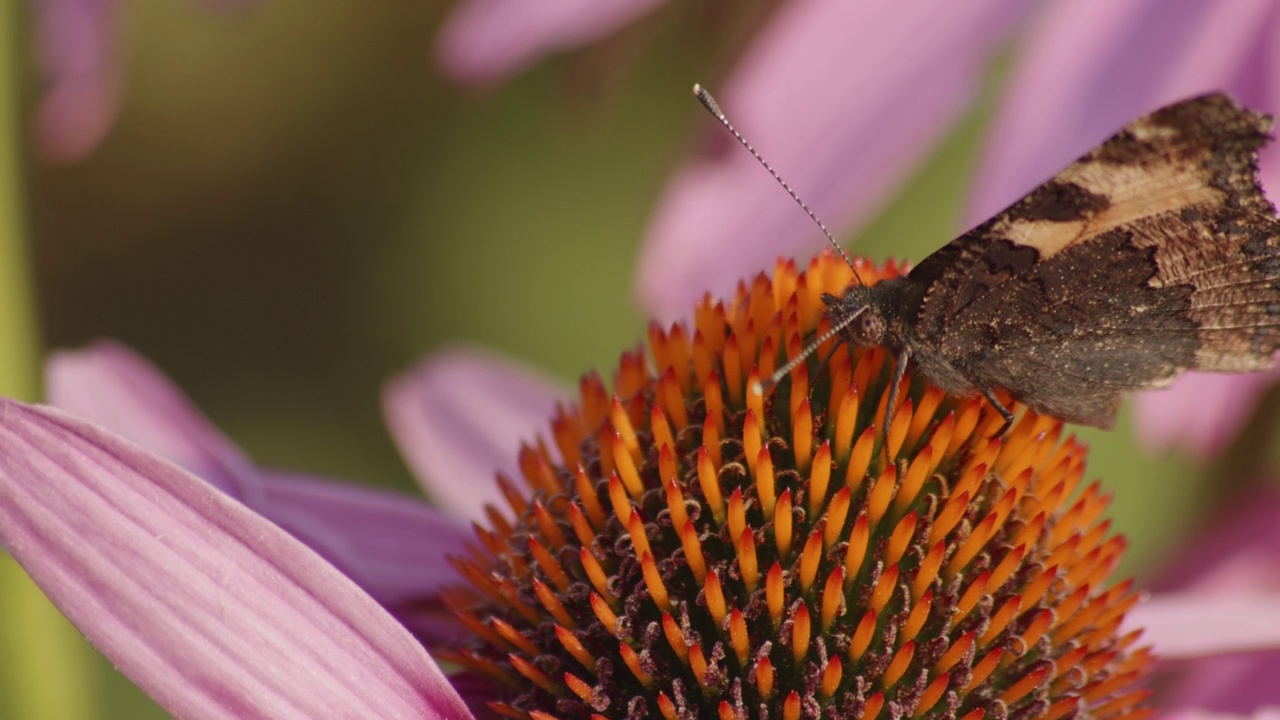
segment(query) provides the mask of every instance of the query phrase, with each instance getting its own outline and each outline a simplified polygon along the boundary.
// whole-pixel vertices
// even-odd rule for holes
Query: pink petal
[[[1200,460],[1208,460],[1214,457],[1230,443],[1253,413],[1260,399],[1280,374],[1280,367],[1269,371],[1242,375],[1199,373],[1188,373],[1176,379],[1167,390],[1140,393],[1135,399],[1136,427],[1139,440],[1150,449],[1181,449]]]
[[[1178,658],[1205,656],[1188,662],[1166,664],[1160,686],[1167,688],[1160,702],[1162,708],[1204,707],[1248,713],[1263,703],[1280,703],[1280,692],[1267,680],[1280,674],[1280,645],[1267,645],[1267,633],[1274,634],[1280,611],[1280,492],[1270,484],[1254,484],[1238,495],[1237,503],[1170,556],[1170,566],[1151,587],[1157,593],[1147,606],[1140,606],[1130,618],[1135,624],[1152,623],[1146,637]]]
[[[783,3],[729,79],[713,90],[728,116],[837,234],[866,219],[897,187],[967,106],[986,69],[989,56],[1026,4],[1015,0],[917,3],[881,1]],[[716,137],[716,153],[704,153],[681,169],[657,206],[640,259],[638,291],[642,305],[664,319],[684,316],[703,293],[728,294],[739,280],[774,265],[777,257],[813,252],[824,243],[818,230],[743,149],[732,145],[713,119],[704,118],[704,133]]]
[[[116,3],[111,0],[38,0],[34,3],[35,21],[35,43],[41,69],[45,76],[47,88],[36,112],[36,135],[41,150],[52,159],[65,162],[78,159],[90,151],[103,137],[118,114],[120,103],[120,79],[116,53]]]
[[[275,526],[197,478],[123,440],[61,411],[0,400],[0,539],[61,610],[114,663],[170,712],[185,718],[289,718],[344,717],[465,718],[472,717],[428,654],[395,620],[337,570]]]
[[[1140,0],[1118,3],[1107,0],[1061,0],[1046,5],[1023,37],[1014,73],[992,128],[971,201],[969,219],[974,224],[998,212],[1134,118],[1175,100],[1216,89],[1231,91],[1245,104],[1273,111],[1279,109],[1265,97],[1258,83],[1258,53],[1269,29],[1274,0],[1247,0],[1225,3],[1205,3],[1198,0]]]
[[[1273,681],[1280,676],[1280,593],[1252,594],[1222,594],[1184,593],[1156,596],[1129,612],[1123,632],[1137,628],[1145,628],[1143,639],[1152,643],[1154,654],[1165,662],[1161,707],[1170,710],[1185,708],[1210,708],[1221,711],[1248,714],[1263,706],[1280,704],[1280,686]]]
[[[1122,633],[1137,629],[1144,629],[1144,640],[1152,644],[1155,654],[1165,660],[1185,659],[1264,650],[1280,650],[1280,592],[1272,593],[1235,593],[1231,594],[1185,593],[1155,595],[1137,606],[1127,614]]]
[[[264,506],[258,511],[317,552],[354,581],[418,635],[437,644],[456,639],[460,629],[455,618],[439,600],[440,589],[463,582],[447,562],[447,555],[462,555],[473,534],[459,519],[448,517],[423,503],[397,494],[280,471],[260,470],[264,481]]]
[[[461,520],[447,517],[415,499],[320,478],[257,468],[222,435],[161,372],[126,346],[102,340],[83,351],[56,353],[47,365],[48,394],[53,403],[116,432],[226,490],[318,552],[421,635],[435,637],[457,627],[455,622],[440,623],[439,589],[460,581],[446,561],[446,555],[461,553],[472,534]]]
[[[560,0],[544,3],[515,0],[466,0],[458,4],[442,29],[438,40],[437,55],[445,71],[459,81],[479,84],[497,82],[530,66],[544,55],[599,41],[658,6],[664,0]]]
[[[47,395],[50,403],[96,423],[131,440],[206,480],[231,495],[254,506],[257,489],[251,462],[194,407],[178,387],[144,358],[125,346],[111,341],[99,341],[81,351],[54,353],[46,365]]]
[[[1272,707],[1264,707],[1242,714],[1226,713],[1209,711],[1201,709],[1184,709],[1169,713],[1163,713],[1159,716],[1164,720],[1280,720],[1280,708]]]
[[[1280,593],[1280,491],[1270,481],[1251,485],[1237,495],[1235,502],[1223,512],[1207,527],[1197,529],[1195,535],[1169,556],[1168,566],[1151,586],[1156,593],[1187,593],[1225,595]]]
[[[557,398],[569,395],[550,380],[512,362],[478,349],[456,349],[437,354],[390,382],[384,393],[384,411],[398,448],[436,503],[465,518],[483,518],[483,505],[491,503],[506,507],[494,479],[496,471],[517,478],[517,453],[522,441],[532,441],[536,434],[546,432]]]
[[[1280,705],[1280,690],[1275,681],[1280,675],[1280,650],[1213,657],[1175,666],[1168,678],[1168,691],[1161,699],[1161,706],[1170,709],[1193,708],[1211,708],[1218,711],[1234,713],[1249,717],[1263,709],[1271,708],[1271,717],[1280,717],[1275,708]]]

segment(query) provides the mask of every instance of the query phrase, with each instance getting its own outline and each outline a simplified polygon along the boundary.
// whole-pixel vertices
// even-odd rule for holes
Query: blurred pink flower
[[[115,0],[34,0],[35,30],[35,47],[46,87],[36,112],[35,127],[37,145],[44,155],[54,160],[67,161],[82,157],[102,139],[119,111],[121,83],[115,40],[118,31]]]
[[[124,78],[119,62],[120,9],[118,0],[32,0],[34,23],[34,45],[38,67],[43,76],[44,90],[35,113],[34,128],[37,147],[46,158],[61,162],[74,161],[86,155],[104,139],[120,110]],[[248,0],[204,0],[203,4],[221,6],[245,4]]]
[[[1214,90],[1227,90],[1248,106],[1273,113],[1280,111],[1280,53],[1274,40],[1280,30],[1280,4],[1273,0],[1207,3],[1196,0],[1140,0],[1118,3],[1107,0],[1059,0],[1045,4],[1019,41],[1014,69],[995,121],[973,193],[969,221],[978,222],[1003,208],[1127,121],[1171,101]],[[1204,458],[1220,451],[1251,414],[1263,390],[1275,376],[1271,375],[1185,376],[1169,390],[1144,394],[1136,400],[1139,437],[1153,447],[1183,447]],[[1280,146],[1272,144],[1261,154],[1262,183],[1273,191],[1280,186]]]
[[[661,4],[665,0],[614,0],[607,2],[592,0],[559,0],[549,3],[531,3],[518,0],[464,0],[455,7],[440,31],[436,48],[438,59],[445,71],[458,81],[476,83],[498,82],[525,69],[547,54],[570,49],[600,40]]]
[[[140,358],[118,345],[102,343],[82,353],[58,355],[50,366],[49,387],[58,401],[149,446],[156,454],[61,410],[0,400],[0,539],[57,604],[113,662],[173,714],[192,718],[387,717],[465,718],[492,689],[467,674],[446,679],[401,621],[421,639],[437,642],[449,632],[428,610],[440,585],[452,581],[439,556],[462,548],[459,527],[413,499],[255,467],[202,418],[167,380]],[[545,380],[470,349],[427,362],[388,386],[388,407],[419,418],[395,420],[398,441],[408,447],[453,423],[451,456],[436,464],[437,453],[423,453],[415,463],[437,482],[462,469],[464,479],[488,474],[493,448],[515,443],[491,433],[476,437],[464,429],[496,421],[507,432],[527,436],[544,418],[532,415],[550,401]],[[1278,508],[1272,501],[1254,506],[1256,522],[1241,522],[1185,558],[1193,573],[1213,556],[1236,557],[1243,540],[1255,564],[1239,564],[1243,578],[1267,565],[1270,581],[1236,593],[1229,583],[1210,582],[1210,591],[1180,579],[1177,593],[1161,595],[1130,612],[1131,626],[1148,628],[1145,638],[1169,659],[1280,648],[1274,533],[1254,534]],[[505,386],[524,399],[496,417],[492,403],[435,402],[442,391],[456,398],[493,396]],[[1275,702],[1269,683],[1259,682],[1247,696],[1251,703]],[[1216,678],[1200,673],[1191,680],[1211,684]],[[472,502],[455,493],[453,502],[472,508]],[[1256,704],[1231,710],[1253,713],[1263,706]]]

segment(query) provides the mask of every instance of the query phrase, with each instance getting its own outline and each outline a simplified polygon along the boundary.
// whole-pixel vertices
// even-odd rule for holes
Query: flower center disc
[[[691,719],[1144,717],[1146,692],[1131,689],[1150,663],[1147,649],[1131,649],[1137,634],[1117,635],[1124,613],[1139,599],[1129,583],[1107,584],[1126,544],[1099,519],[1109,500],[1096,483],[1080,490],[1086,450],[1072,438],[1060,442],[1062,423],[1003,399],[1019,416],[1004,438],[990,438],[1004,421],[984,400],[949,397],[908,372],[888,438],[879,437],[891,368],[883,351],[824,346],[763,397],[749,390],[825,327],[820,294],[838,294],[854,279],[848,266],[824,253],[803,272],[782,261],[771,279],[761,275],[727,305],[707,299],[696,308],[693,326],[650,327],[651,367],[642,349],[623,355],[610,392],[594,373],[581,380],[579,405],[558,410],[550,428],[555,452],[541,438],[519,454],[526,488],[499,477],[509,509],[489,508],[490,528],[476,530],[481,546],[453,563],[470,584],[450,591],[447,601],[475,639],[445,656],[499,685],[489,711],[511,718],[642,718]],[[870,283],[899,271],[860,264],[859,273]]]

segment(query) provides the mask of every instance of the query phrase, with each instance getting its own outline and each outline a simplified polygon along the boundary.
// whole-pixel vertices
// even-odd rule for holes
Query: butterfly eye
[[[856,343],[865,346],[879,345],[883,341],[884,325],[881,315],[873,310],[869,309],[860,315],[855,324],[854,334]]]

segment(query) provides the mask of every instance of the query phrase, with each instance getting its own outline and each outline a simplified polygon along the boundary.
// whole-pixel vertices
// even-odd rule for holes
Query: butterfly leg
[[[827,367],[835,352],[838,348],[840,344],[833,344],[832,349],[824,356],[819,365],[817,371],[813,373],[810,377],[817,378],[821,376],[823,372]],[[815,390],[818,383],[811,383],[809,387],[808,398],[812,405]]]
[[[983,388],[980,392],[1000,415],[1004,420],[1004,424],[991,436],[994,438],[1002,437],[1008,430],[1012,424],[1014,419],[1014,414],[1008,408],[1003,405],[991,390]]]
[[[883,423],[883,440],[887,444],[893,417],[895,413],[900,386],[910,357],[910,351],[904,348],[896,355],[895,366],[889,389],[889,393]]]

